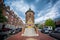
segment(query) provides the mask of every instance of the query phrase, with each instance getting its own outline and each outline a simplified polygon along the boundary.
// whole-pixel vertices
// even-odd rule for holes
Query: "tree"
[[[7,18],[5,16],[1,15],[0,16],[0,23],[7,22]]]
[[[52,19],[48,19],[45,21],[45,25],[48,26],[52,26],[53,30],[55,27],[55,23]]]
[[[39,24],[38,27],[39,29],[43,29],[43,25],[41,24]]]
[[[1,4],[0,9],[0,23],[7,22],[7,18],[4,16],[3,16],[2,12],[3,8]]]
[[[43,25],[41,24],[38,24],[38,23],[34,25],[40,29],[44,28],[43,27]]]
[[[35,24],[36,27],[38,27],[38,24]]]

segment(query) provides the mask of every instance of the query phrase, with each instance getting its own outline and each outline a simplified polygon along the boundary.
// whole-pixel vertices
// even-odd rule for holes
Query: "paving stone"
[[[7,38],[7,40],[55,40],[55,39],[47,35],[40,32],[39,31],[39,36],[34,36],[30,37],[32,36],[29,37],[25,36],[21,36],[21,32],[15,35],[11,35],[13,36]]]

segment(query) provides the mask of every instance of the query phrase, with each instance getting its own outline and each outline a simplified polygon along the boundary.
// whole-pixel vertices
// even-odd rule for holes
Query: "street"
[[[39,36],[34,37],[36,36],[32,37],[27,37],[21,36],[21,32],[20,32],[17,34],[9,37],[5,40],[55,40],[55,39],[47,35],[40,32],[39,31]]]
[[[10,0],[0,0],[0,40],[60,40],[60,0],[12,0],[14,1]]]

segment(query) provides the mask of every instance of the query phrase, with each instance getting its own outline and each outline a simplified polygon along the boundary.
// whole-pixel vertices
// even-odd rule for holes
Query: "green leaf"
[[[45,25],[48,26],[52,26],[52,28],[55,28],[55,23],[52,19],[48,19],[45,21]]]

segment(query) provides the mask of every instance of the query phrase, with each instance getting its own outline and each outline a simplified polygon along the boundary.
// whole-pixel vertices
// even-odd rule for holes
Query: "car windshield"
[[[59,29],[60,31],[60,27],[58,27],[54,30],[58,30]]]
[[[58,29],[59,34],[60,33],[60,29]]]
[[[58,31],[56,32],[60,33],[60,27],[56,28],[55,31]]]
[[[49,28],[44,28],[44,30],[47,30]]]

